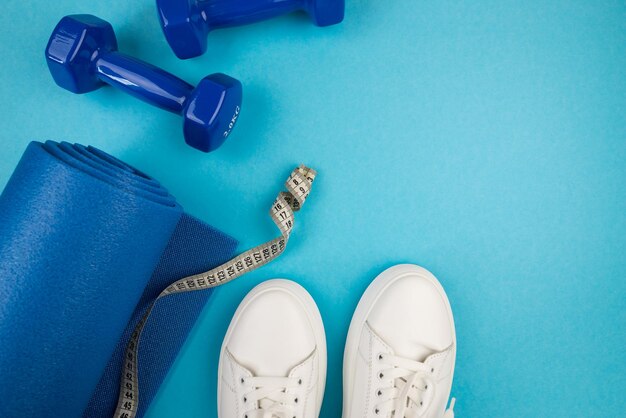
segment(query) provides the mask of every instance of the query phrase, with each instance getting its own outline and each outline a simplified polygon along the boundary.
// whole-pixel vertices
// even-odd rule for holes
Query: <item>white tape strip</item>
[[[271,217],[281,232],[281,236],[245,252],[229,261],[209,271],[181,279],[173,283],[165,289],[161,293],[153,302],[137,325],[127,346],[125,364],[121,379],[119,396],[114,418],[135,418],[138,408],[139,397],[138,378],[138,351],[141,334],[145,324],[158,300],[171,294],[188,292],[212,288],[228,282],[248,272],[264,265],[276,258],[284,251],[294,225],[294,212],[298,211],[304,203],[309,193],[316,174],[314,170],[304,166],[300,166],[292,172],[285,184],[288,191],[279,193],[270,211]]]

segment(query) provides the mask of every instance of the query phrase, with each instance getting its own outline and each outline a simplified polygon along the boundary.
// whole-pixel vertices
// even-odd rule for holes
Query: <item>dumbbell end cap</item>
[[[239,116],[242,100],[242,84],[237,80],[222,73],[217,73],[206,77],[200,82],[186,101],[183,113],[184,119],[184,133],[187,144],[204,152],[210,152],[221,146],[230,134]]]
[[[98,89],[102,84],[92,66],[93,61],[100,51],[117,51],[117,41],[112,26],[107,22],[93,15],[70,15],[62,18],[53,31],[45,51],[46,59],[51,75],[59,86],[74,93],[86,93]]]
[[[310,14],[314,22],[318,26],[327,26],[337,24],[343,21],[345,10],[345,0],[312,0],[310,8]]]
[[[188,59],[202,55],[207,50],[207,37],[209,29],[201,14],[197,9],[197,0],[157,0],[157,8],[162,29],[168,43],[178,58],[183,59]]]

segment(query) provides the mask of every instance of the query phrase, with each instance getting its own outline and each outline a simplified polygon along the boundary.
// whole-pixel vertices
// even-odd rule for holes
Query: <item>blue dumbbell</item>
[[[162,28],[169,44],[177,56],[183,60],[201,55],[207,50],[207,35],[212,29],[246,24],[268,19],[280,15],[298,10],[303,10],[309,13],[316,25],[321,26],[326,26],[342,22],[344,15],[344,0],[157,0],[157,6]]]
[[[184,120],[184,134],[186,142],[193,147],[206,152],[216,149],[223,143],[230,133],[239,115],[242,97],[242,87],[240,81],[223,74],[213,74],[206,77],[195,88],[177,77],[147,63],[117,52],[117,41],[112,27],[108,22],[91,15],[74,15],[64,17],[54,29],[46,49],[46,57],[49,69],[56,83],[61,87],[78,94],[94,91],[106,83],[116,87],[144,101],[166,110],[182,115]]]

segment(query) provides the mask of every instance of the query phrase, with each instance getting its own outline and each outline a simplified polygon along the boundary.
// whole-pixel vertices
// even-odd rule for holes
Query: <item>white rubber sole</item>
[[[419,266],[408,264],[400,264],[387,269],[377,276],[368,287],[362,296],[352,318],[349,329],[344,353],[343,376],[343,418],[348,418],[352,403],[352,395],[354,384],[355,365],[357,356],[361,331],[371,310],[383,292],[395,281],[407,276],[417,276],[429,280],[438,290],[446,304],[449,316],[452,322],[453,340],[456,351],[456,337],[451,307],[445,291],[437,279],[427,270]],[[453,360],[453,374],[455,360]]]
[[[318,355],[318,374],[317,415],[319,415],[323,399],[326,379],[327,363],[327,353],[325,332],[321,315],[317,306],[308,292],[300,285],[292,281],[284,279],[273,279],[264,282],[252,289],[241,302],[235,313],[224,338],[221,349],[218,370],[218,418],[219,418],[219,403],[221,399],[222,375],[222,359],[225,358],[225,350],[228,345],[232,334],[243,312],[249,303],[254,299],[269,291],[280,289],[289,293],[295,297],[300,303],[307,316],[310,325],[314,333]]]

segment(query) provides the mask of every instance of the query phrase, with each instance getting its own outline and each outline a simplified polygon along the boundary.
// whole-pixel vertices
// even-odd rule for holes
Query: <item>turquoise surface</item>
[[[190,61],[178,61],[162,37],[152,0],[92,2],[69,0],[27,2],[5,1],[0,20],[0,56],[2,143],[0,163],[0,188],[5,184],[27,143],[34,138],[74,141],[98,146],[160,179],[189,212],[239,238],[245,249],[277,234],[266,212],[292,166],[305,162],[320,171],[310,200],[296,219],[296,230],[285,255],[279,261],[221,288],[206,308],[150,411],[148,417],[215,417],[216,371],[221,339],[240,300],[255,284],[272,277],[292,278],[305,286],[318,302],[325,322],[329,347],[328,379],[322,418],[340,417],[342,352],[350,317],[363,290],[381,270],[398,262],[415,262],[433,271],[447,289],[455,314],[459,348],[454,389],[459,417],[618,417],[626,407],[626,157],[626,4],[622,1],[349,1],[344,24],[319,29],[298,13],[256,25],[212,32],[207,55]],[[182,120],[107,87],[80,98],[54,86],[42,55],[49,35],[60,17],[72,13],[92,13],[111,21],[117,32],[121,50],[160,66],[193,83],[217,70],[239,78],[244,83],[244,105],[239,123],[223,149],[205,155],[183,144]]]

